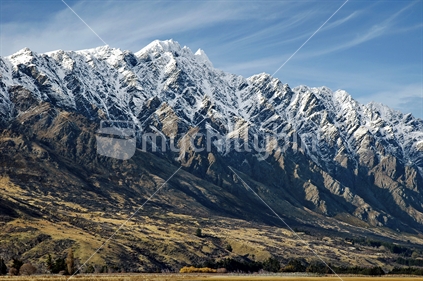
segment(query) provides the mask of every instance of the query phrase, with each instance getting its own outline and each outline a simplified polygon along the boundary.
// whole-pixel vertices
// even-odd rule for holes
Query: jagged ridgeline
[[[8,57],[0,58],[0,188],[0,208],[6,234],[19,231],[18,218],[46,221],[45,229],[51,227],[50,223],[65,222],[91,235],[86,244],[95,245],[97,231],[103,236],[112,232],[113,224],[101,228],[106,216],[125,216],[156,190],[182,164],[182,169],[152,201],[149,212],[173,213],[156,220],[174,227],[173,222],[192,221],[193,234],[198,227],[194,221],[216,216],[225,220],[229,228],[234,227],[237,220],[254,222],[270,226],[282,226],[232,172],[229,165],[282,216],[294,225],[312,227],[317,231],[335,231],[331,235],[350,236],[354,233],[383,236],[387,233],[406,232],[414,235],[423,231],[423,122],[409,114],[400,113],[380,104],[361,105],[344,91],[302,86],[292,88],[266,73],[246,78],[215,69],[202,49],[195,53],[172,40],[154,42],[135,53],[105,46],[81,51],[54,51],[40,55],[26,48]],[[98,155],[96,147],[96,133],[103,120],[131,121],[135,126],[138,149],[131,159],[120,160]],[[182,264],[175,256],[192,264],[203,262],[192,245],[183,245],[191,254],[181,257],[182,245],[174,244],[165,250],[154,244],[150,250],[136,246],[137,237],[126,240],[122,237],[133,252],[145,256],[143,268],[151,265]],[[72,237],[64,230],[62,235],[30,226],[44,235],[35,245],[47,242],[52,252],[62,252],[73,245],[82,249],[80,237]],[[209,240],[209,256],[227,253],[225,241]],[[110,247],[113,257],[125,256],[125,249]],[[48,253],[33,250],[28,258],[42,257]],[[158,135],[154,146],[151,138],[144,143],[143,135]],[[184,137],[187,133],[195,138],[196,150],[190,143],[192,139]],[[82,257],[89,254],[77,249],[74,255]],[[266,251],[275,255],[275,249]],[[21,249],[20,255],[30,249]]]

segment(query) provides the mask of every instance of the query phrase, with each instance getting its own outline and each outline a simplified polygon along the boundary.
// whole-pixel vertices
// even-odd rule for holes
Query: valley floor
[[[332,281],[340,280],[347,281],[392,281],[396,280],[405,281],[419,281],[423,280],[421,276],[388,276],[380,277],[358,276],[340,276],[340,278],[331,276],[311,277],[313,276],[294,276],[274,275],[270,276],[266,275],[233,275],[227,274],[223,275],[211,274],[120,274],[118,275],[80,275],[70,278],[67,276],[32,276],[0,277],[0,281],[66,281],[70,280],[79,281],[186,281],[190,280],[195,281],[259,281]]]

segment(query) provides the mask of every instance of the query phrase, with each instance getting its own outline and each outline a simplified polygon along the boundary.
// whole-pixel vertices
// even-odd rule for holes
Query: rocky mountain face
[[[166,209],[181,208],[199,214],[208,213],[236,218],[261,220],[267,223],[279,224],[267,210],[257,214],[263,207],[254,195],[248,193],[242,183],[229,167],[233,169],[282,216],[295,223],[339,229],[339,225],[381,227],[412,233],[423,232],[423,121],[376,103],[361,105],[344,91],[302,86],[292,88],[267,74],[260,74],[247,78],[217,70],[201,49],[195,53],[172,40],[155,41],[136,53],[106,46],[82,51],[60,51],[38,54],[26,48],[8,57],[0,58],[0,107],[1,139],[0,173],[16,186],[43,198],[54,196],[87,208],[127,208],[149,195],[181,165],[183,172],[169,182],[175,189],[171,199],[158,195],[156,204]],[[138,150],[130,160],[117,160],[97,154],[95,135],[101,120],[133,121],[136,131]],[[5,213],[21,212],[42,217],[43,210],[19,204],[12,200],[5,207]],[[157,136],[154,144],[152,136]]]

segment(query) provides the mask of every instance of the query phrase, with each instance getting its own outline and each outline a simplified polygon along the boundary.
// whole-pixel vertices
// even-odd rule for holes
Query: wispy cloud
[[[321,31],[328,31],[328,30],[336,28],[358,17],[362,14],[363,14],[363,11],[354,11],[347,16],[343,18],[337,20],[330,23],[329,23],[323,27]]]
[[[343,50],[351,48],[390,33],[405,32],[410,30],[410,27],[399,29],[395,28],[395,21],[406,11],[410,9],[418,3],[418,1],[414,1],[408,5],[398,11],[386,19],[379,23],[373,25],[366,30],[362,30],[359,34],[353,37],[349,34],[344,35],[342,40],[338,40],[339,44],[333,44],[329,47],[323,48],[315,48],[307,53],[303,53],[300,57],[302,59],[308,59],[312,57],[322,56],[328,54],[341,50]],[[350,15],[341,20],[341,21],[338,25],[345,21],[354,18]],[[413,28],[419,27],[421,25],[415,25]]]
[[[374,101],[382,103],[390,107],[400,111],[404,113],[413,113],[413,115],[422,119],[423,119],[423,84],[410,84],[402,87],[398,87],[398,86],[387,91],[386,90],[378,92],[365,96],[358,98],[359,101],[365,104]]]
[[[155,39],[173,39],[193,49],[204,48],[215,66],[226,71],[247,76],[263,72],[272,73],[313,33],[343,1],[334,1],[193,1],[65,1],[112,47],[137,51]],[[422,47],[421,38],[423,1],[390,2],[388,6],[384,1],[351,1],[325,25],[277,75],[283,82],[292,85],[327,86],[334,89],[342,88],[348,91],[356,98],[364,102],[373,100],[387,104],[403,111],[421,112],[419,96],[409,94],[417,91],[421,82]],[[40,53],[59,49],[74,50],[96,47],[104,44],[60,1],[55,1],[54,9],[49,1],[34,1],[24,2],[30,8],[22,12],[21,1],[6,1],[1,19],[2,55],[9,55],[26,46]],[[36,12],[31,11],[32,5]]]
[[[158,38],[162,39],[169,38],[182,33],[196,30],[230,20],[235,20],[245,14],[245,7],[224,2],[197,2],[182,6],[172,2],[154,1],[138,2],[128,1],[123,5],[117,1],[101,2],[82,2],[72,5],[72,9],[79,15],[107,42],[112,46],[133,48],[137,50],[151,41]],[[64,5],[63,10],[47,17],[46,22],[38,23],[18,21],[2,24],[2,40],[9,43],[3,45],[3,54],[10,54],[24,47],[29,47],[37,51],[44,52],[60,48],[65,49],[81,49],[104,44]]]
[[[279,44],[299,40],[308,36],[305,34],[292,38],[292,31],[304,25],[304,23],[307,19],[316,17],[322,14],[321,10],[315,9],[311,10],[307,9],[303,11],[293,13],[290,9],[286,9],[279,19],[275,21],[270,22],[263,27],[258,29],[259,30],[249,29],[247,25],[243,31],[244,35],[230,42],[230,44],[236,46],[239,44],[248,44],[261,43],[265,42],[267,44],[269,40],[275,42],[272,44]],[[281,38],[282,34],[288,35]],[[288,40],[285,38],[289,38]]]

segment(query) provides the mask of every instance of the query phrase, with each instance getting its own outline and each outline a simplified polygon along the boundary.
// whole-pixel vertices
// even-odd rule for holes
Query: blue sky
[[[346,0],[310,1],[191,1],[65,1],[111,47],[137,51],[155,39],[173,39],[195,51],[200,47],[205,51],[216,68],[247,77],[261,72],[274,73]],[[414,116],[423,118],[423,1],[359,1],[349,0],[305,46],[274,75],[292,87],[300,85],[317,86],[326,86],[334,90],[343,89],[350,93],[354,98],[363,103],[374,101],[386,104],[405,113],[412,112]],[[105,44],[60,0],[29,1],[11,0],[0,0],[0,55],[7,56],[26,46],[37,52],[45,52],[59,49],[74,50],[96,47]]]

